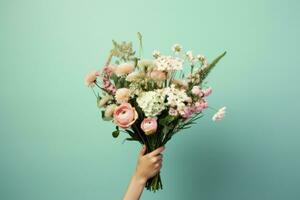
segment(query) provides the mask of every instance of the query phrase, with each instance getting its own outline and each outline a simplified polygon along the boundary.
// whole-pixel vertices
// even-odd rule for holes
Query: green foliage
[[[112,132],[112,136],[115,138],[117,138],[119,135],[120,131],[118,126],[116,126],[116,130]]]
[[[226,55],[226,51],[223,53],[211,62],[208,66],[204,68],[199,71],[200,77],[200,84],[204,81],[207,76],[215,66],[221,59],[222,58]]]

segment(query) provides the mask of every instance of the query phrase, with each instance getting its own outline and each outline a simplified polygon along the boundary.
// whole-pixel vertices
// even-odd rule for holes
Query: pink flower
[[[116,90],[116,89],[115,85],[112,84],[107,76],[104,76],[102,80],[104,89],[105,90],[110,94],[115,94]]]
[[[100,74],[99,71],[93,71],[89,73],[88,73],[85,78],[85,85],[88,86],[94,86],[95,82],[97,78]]]
[[[202,91],[205,97],[209,96],[212,92],[212,88],[210,87]]]
[[[190,118],[194,112],[194,110],[190,107],[185,107],[180,113],[183,118],[186,119]]]
[[[113,73],[115,69],[115,66],[113,65],[106,65],[108,66],[104,66],[102,70],[103,75],[106,75],[110,77]]]
[[[208,106],[208,102],[204,101],[203,99],[200,103],[203,109],[206,109]]]
[[[200,102],[196,102],[195,104],[195,108],[196,112],[201,112],[203,109],[203,104]]]
[[[199,86],[193,86],[192,91],[193,94],[198,96],[201,95],[201,91]]]
[[[124,75],[129,74],[134,71],[134,65],[130,63],[125,63],[121,64],[117,67],[116,67],[114,71],[117,76],[121,76]]]
[[[154,118],[146,118],[142,121],[141,125],[141,129],[146,133],[144,134],[149,135],[155,133],[157,129],[157,120]]]
[[[130,127],[137,119],[138,118],[138,114],[135,109],[135,108],[130,105],[132,104],[126,103],[122,103],[121,105],[115,108],[114,113],[114,122],[120,127],[125,129]]]
[[[121,104],[122,103],[127,103],[130,97],[130,93],[131,93],[129,89],[125,88],[121,88],[117,90],[116,91],[115,96],[117,103]]]
[[[165,72],[159,70],[155,70],[151,72],[150,75],[151,79],[155,80],[156,81],[161,81],[166,80],[167,76]]]
[[[217,111],[212,118],[213,121],[219,121],[224,117],[226,109],[226,107],[223,107]]]

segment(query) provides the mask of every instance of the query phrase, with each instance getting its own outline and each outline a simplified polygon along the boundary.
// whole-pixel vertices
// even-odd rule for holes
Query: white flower
[[[159,51],[155,50],[154,50],[152,54],[154,58],[158,58],[161,54]]]
[[[180,52],[182,50],[182,46],[178,44],[174,44],[172,48],[172,51],[176,52]]]
[[[203,56],[205,55],[199,55],[201,54],[197,55],[197,59],[199,59],[199,61],[203,61],[207,59]]]
[[[109,104],[105,110],[104,117],[108,119],[111,119],[113,116],[114,111],[117,106],[116,104],[111,104],[110,106]]]
[[[169,71],[182,70],[183,62],[183,60],[179,58],[175,57],[167,56],[159,56],[154,62],[157,67],[157,70],[165,71]]]
[[[164,96],[158,91],[148,91],[140,94],[137,99],[137,102],[139,106],[143,111],[145,113],[146,117],[154,117],[161,113],[161,111],[165,109],[164,98]]]
[[[172,84],[171,87],[167,87],[161,90],[163,91],[162,93],[167,99],[166,105],[168,105],[172,107],[174,107],[176,106],[178,111],[183,109],[186,107],[185,102],[188,102],[190,99],[188,95],[187,95],[185,90],[181,89],[178,89],[174,87],[176,86]]]
[[[187,51],[186,54],[187,57],[190,62],[194,62],[194,57],[191,50],[189,51]]]
[[[223,107],[221,108],[216,112],[212,118],[213,121],[219,121],[224,117],[226,109],[226,107]]]
[[[126,88],[120,88],[118,89],[117,89],[115,94],[115,98],[117,102],[117,103],[121,104],[123,103],[127,103],[129,101],[131,93],[130,89]]]
[[[97,103],[98,107],[105,107],[109,101],[113,99],[114,98],[110,95],[105,95],[107,96],[103,96],[103,97],[98,99]]]
[[[197,55],[197,59],[202,63],[202,68],[206,68],[208,66],[208,62],[206,58],[202,55]]]

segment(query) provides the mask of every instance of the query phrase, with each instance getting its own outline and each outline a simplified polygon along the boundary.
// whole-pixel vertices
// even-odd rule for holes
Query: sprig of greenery
[[[222,58],[226,55],[226,51],[223,53],[211,62],[207,67],[203,68],[201,68],[199,72],[200,76],[200,84],[204,81],[207,76],[215,66],[221,59]]]

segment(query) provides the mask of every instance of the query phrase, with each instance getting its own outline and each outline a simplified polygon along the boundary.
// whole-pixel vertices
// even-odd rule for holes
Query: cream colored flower
[[[166,72],[164,72],[159,70],[155,70],[151,72],[150,73],[150,78],[153,80],[158,81],[162,81],[167,79],[167,75]]]
[[[86,75],[86,76],[84,81],[86,86],[94,86],[97,78],[100,74],[99,71],[93,71],[89,73]]]
[[[115,96],[117,103],[121,104],[123,103],[127,103],[130,97],[131,92],[130,91],[128,88],[119,88],[121,89],[117,89]]]
[[[147,71],[151,71],[155,68],[155,64],[154,64],[153,60],[142,59],[144,60],[140,60],[138,63],[138,66],[142,69],[140,70]]]
[[[182,49],[181,45],[177,44],[174,44],[172,48],[172,51],[176,52],[180,52]]]
[[[183,62],[183,60],[177,57],[167,56],[159,56],[154,62],[157,67],[158,70],[165,71],[169,71],[182,70]]]
[[[173,81],[172,79],[172,84],[173,84],[177,87],[183,89],[187,90],[186,89],[188,88],[188,84],[186,80],[174,79]]]
[[[135,71],[131,73],[126,77],[126,81],[132,82],[137,81],[141,79],[144,79],[145,77],[145,73],[140,71],[141,72],[137,71]]]
[[[131,63],[123,63],[119,65],[120,66],[115,67],[114,71],[117,76],[123,76],[121,75],[131,74],[129,73],[133,72],[134,68],[134,65]]]
[[[161,111],[165,109],[164,98],[161,93],[160,91],[148,91],[140,94],[139,95],[137,99],[137,102],[139,106],[143,111],[145,113],[146,117],[154,117],[161,113]]]
[[[98,107],[105,107],[108,102],[114,98],[110,95],[105,95],[107,96],[104,96],[100,99],[99,99],[97,103]]]
[[[187,51],[186,54],[187,57],[190,62],[193,62],[194,61],[194,57],[192,51],[190,50],[191,51]]]
[[[152,55],[153,55],[154,58],[157,58],[162,55],[161,54],[159,51],[155,50],[154,50]]]
[[[110,104],[112,105],[108,105],[105,110],[104,117],[109,119],[113,118],[114,111],[117,106],[116,104]]]

